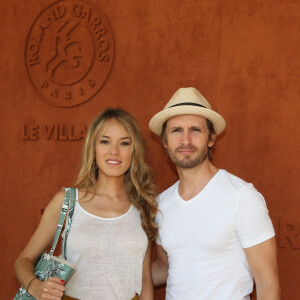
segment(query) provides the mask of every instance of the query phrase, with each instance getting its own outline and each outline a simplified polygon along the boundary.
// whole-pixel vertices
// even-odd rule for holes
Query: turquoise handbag
[[[60,218],[58,223],[56,232],[52,246],[49,253],[44,252],[39,259],[35,267],[35,275],[39,280],[43,281],[50,277],[58,277],[66,281],[67,281],[71,274],[76,270],[75,266],[70,263],[64,259],[65,255],[66,243],[69,232],[71,227],[72,219],[74,212],[75,201],[76,195],[76,188],[65,188],[65,196],[63,205],[61,211]],[[64,241],[62,245],[62,249],[63,257],[59,256],[53,256],[53,254],[61,232],[67,212],[68,212],[66,224],[66,229],[65,234]],[[30,295],[26,289],[22,286],[14,298],[14,300],[30,300],[35,298]]]

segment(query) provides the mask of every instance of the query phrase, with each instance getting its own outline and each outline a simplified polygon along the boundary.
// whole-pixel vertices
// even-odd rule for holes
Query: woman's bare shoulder
[[[89,190],[87,191],[83,189],[78,189],[78,199],[80,202],[84,202],[87,201],[93,197],[93,192],[89,191]]]
[[[63,190],[61,190],[57,192],[56,193],[51,200],[48,205],[45,211],[45,213],[53,213],[57,214],[60,211],[64,201],[65,191]]]

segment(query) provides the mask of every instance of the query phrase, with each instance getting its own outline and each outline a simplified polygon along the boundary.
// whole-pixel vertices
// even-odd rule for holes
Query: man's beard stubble
[[[208,155],[208,148],[202,149],[200,152],[198,148],[191,146],[193,147],[179,147],[173,152],[172,152],[168,150],[168,155],[171,160],[176,166],[180,168],[187,169],[193,168],[197,166],[207,159]],[[187,155],[182,159],[181,160],[176,157],[176,153],[181,150],[185,150],[186,149],[191,149],[197,152],[197,156],[193,159],[190,158],[190,155]]]

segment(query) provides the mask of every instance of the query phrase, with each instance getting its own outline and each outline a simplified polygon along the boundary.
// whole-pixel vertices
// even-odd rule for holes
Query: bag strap
[[[62,245],[62,252],[65,259],[66,259],[66,245],[68,236],[71,228],[72,220],[74,213],[76,197],[76,189],[72,187],[71,190],[71,195],[69,205],[69,209],[66,222],[66,226],[65,230],[64,237]]]
[[[65,190],[65,195],[64,200],[61,211],[60,216],[57,227],[55,235],[52,246],[49,252],[49,256],[53,254],[57,244],[64,222],[69,205],[71,197],[71,188],[64,188]]]

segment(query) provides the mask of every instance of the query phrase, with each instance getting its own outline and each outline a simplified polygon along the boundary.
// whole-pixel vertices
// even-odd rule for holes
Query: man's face
[[[213,146],[215,137],[215,133],[209,139],[209,131],[206,119],[197,115],[180,115],[171,118],[168,120],[166,128],[166,139],[163,144],[166,149],[171,160],[177,167],[186,169],[195,167],[208,159],[208,148]]]

